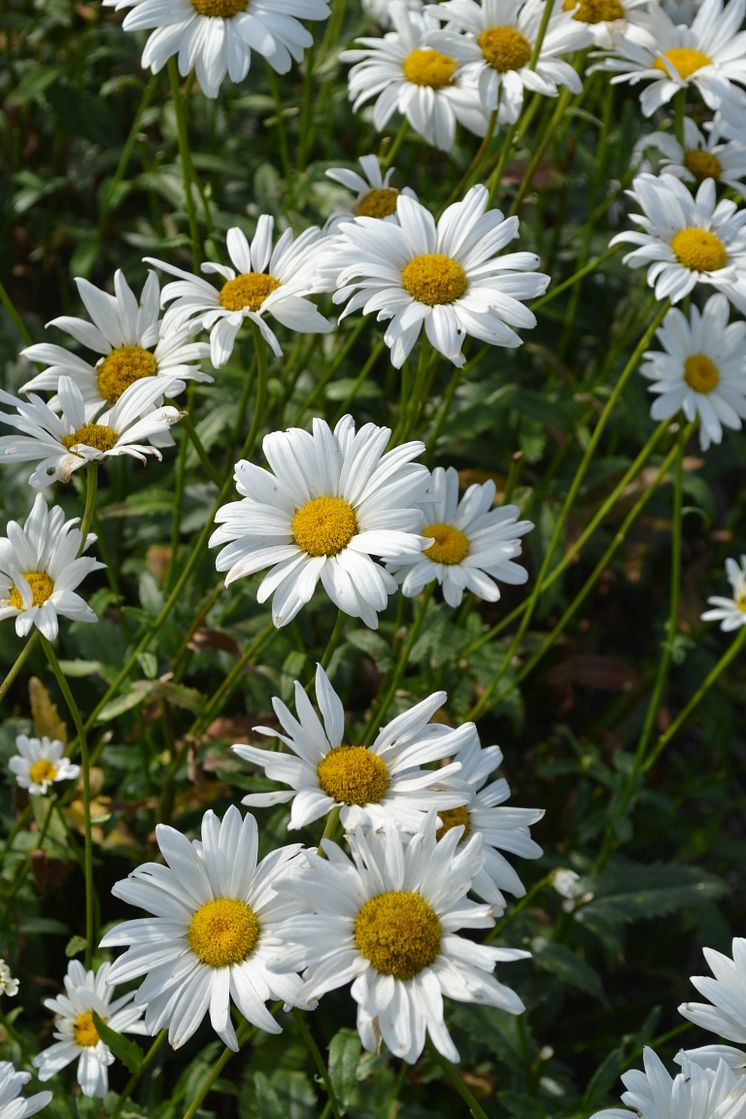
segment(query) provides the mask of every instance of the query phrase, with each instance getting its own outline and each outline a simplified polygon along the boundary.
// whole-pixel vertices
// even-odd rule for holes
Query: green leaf
[[[358,1081],[358,1067],[362,1050],[361,1041],[356,1030],[343,1028],[334,1037],[329,1046],[329,1073],[333,1088],[338,1099],[343,1106],[348,1106]]]
[[[141,1048],[110,1027],[93,1011],[94,1024],[101,1039],[111,1050],[115,1057],[122,1061],[130,1072],[134,1073],[138,1070],[144,1058],[144,1053]]]
[[[577,913],[577,919],[589,927],[623,924],[637,920],[663,916],[681,908],[697,905],[704,900],[710,900],[723,896],[729,888],[722,880],[695,867],[670,864],[639,865],[620,859],[594,880],[588,880],[588,889],[595,897]]]
[[[535,964],[544,970],[549,972],[564,983],[592,995],[601,1002],[606,1002],[600,976],[588,963],[564,945],[538,937],[531,944]]]
[[[68,942],[65,949],[65,954],[67,958],[72,958],[85,950],[88,945],[88,941],[82,936],[74,935]]]
[[[149,682],[141,682],[141,687],[133,688],[128,692],[112,700],[104,706],[97,716],[97,722],[106,722],[111,720],[142,703],[147,697],[152,688]]]

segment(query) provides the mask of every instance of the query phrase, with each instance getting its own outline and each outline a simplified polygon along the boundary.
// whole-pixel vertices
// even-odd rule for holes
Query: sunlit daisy
[[[247,1021],[270,1033],[282,1031],[264,1003],[278,998],[295,1004],[300,982],[296,974],[277,974],[270,968],[284,947],[276,932],[278,923],[301,914],[303,905],[277,888],[302,849],[300,844],[278,848],[257,863],[258,839],[256,820],[231,806],[221,821],[210,809],[202,818],[201,841],[191,841],[170,826],[157,825],[156,838],[165,863],[145,863],[113,887],[113,895],[149,913],[145,918],[127,921],[111,929],[100,942],[102,947],[129,945],[126,952],[113,963],[109,982],[127,982],[145,975],[145,980],[134,994],[137,1007],[145,1007],[145,1023],[152,1034],[168,1026],[170,1044],[176,1049],[185,1043],[198,1028],[208,1010],[212,1027],[229,1048],[239,1049],[230,1011],[233,1002]]]
[[[746,322],[741,320],[728,324],[729,306],[724,295],[716,294],[709,298],[703,311],[692,305],[688,317],[676,308],[669,310],[656,336],[665,352],[649,351],[643,355],[642,374],[651,381],[650,391],[658,395],[651,408],[651,417],[656,420],[668,419],[682,409],[687,420],[700,419],[700,447],[706,451],[711,444],[721,442],[724,427],[739,430],[746,415]]]
[[[31,1073],[17,1071],[9,1061],[0,1061],[0,1119],[25,1119],[39,1112],[50,1103],[53,1097],[51,1092],[47,1090],[25,1097],[20,1096],[21,1088],[31,1080]]]
[[[615,45],[624,33],[637,23],[640,14],[649,9],[651,0],[562,0],[561,8],[571,14],[573,19],[584,24],[592,37],[593,43],[602,48],[609,48]]]
[[[16,748],[19,752],[10,758],[8,764],[10,770],[16,777],[17,785],[28,790],[31,796],[46,795],[53,782],[77,778],[81,769],[64,756],[65,747],[61,741],[43,736],[39,738],[29,737],[23,734],[16,737]]]
[[[727,577],[733,591],[732,598],[728,598],[721,596],[710,596],[707,601],[714,608],[703,613],[701,617],[703,621],[719,621],[721,630],[725,632],[736,630],[746,623],[746,555],[742,555],[739,562],[732,558],[727,558],[725,564]]]
[[[292,801],[289,828],[305,827],[339,805],[343,824],[347,829],[366,822],[378,826],[393,821],[406,830],[416,831],[430,808],[447,809],[465,803],[466,794],[442,789],[443,778],[459,773],[458,762],[436,770],[422,769],[426,764],[455,754],[468,737],[468,726],[455,729],[429,721],[446,700],[446,692],[437,692],[382,727],[370,747],[347,741],[343,706],[321,665],[316,670],[316,701],[323,718],[319,718],[299,681],[295,686],[296,718],[278,697],[271,701],[283,732],[264,726],[254,727],[255,732],[281,740],[293,754],[238,744],[232,747],[241,758],[263,769],[266,776],[290,786],[290,790],[247,795],[242,803],[255,807]]]
[[[90,546],[97,538],[91,533],[84,542],[77,526],[79,518],[64,521],[64,511],[59,507],[48,509],[43,496],[39,493],[23,527],[13,520],[7,523],[7,537],[0,538],[0,620],[14,617],[17,636],[26,636],[35,625],[48,640],[56,638],[58,631],[58,616],[75,621],[96,622],[98,617],[74,590],[88,574],[105,566],[93,558],[79,554]]]
[[[645,1047],[643,1053],[644,1072],[633,1069],[621,1077],[627,1091],[620,1097],[630,1110],[613,1108],[594,1113],[591,1119],[675,1119],[742,1119],[746,1105],[746,1077],[737,1074],[722,1060],[714,1070],[686,1061],[681,1073],[672,1078],[661,1061],[652,1049]]]
[[[17,995],[19,988],[19,982],[12,974],[10,968],[4,959],[0,956],[0,996],[5,996],[11,998]],[[0,1097],[0,1109],[2,1104],[2,1100]],[[0,1118],[3,1112],[0,1110]]]
[[[521,538],[534,527],[531,521],[516,521],[520,511],[512,504],[493,510],[496,487],[492,480],[469,486],[459,502],[459,473],[452,467],[445,470],[437,467],[432,473],[430,487],[423,506],[427,524],[421,529],[422,535],[434,539],[420,556],[412,556],[387,565],[400,582],[405,596],[412,597],[420,593],[427,584],[435,580],[441,585],[445,601],[452,607],[460,606],[465,589],[487,601],[497,601],[501,595],[496,580],[512,584],[524,584],[528,577],[526,569],[512,560],[521,553]]]
[[[714,977],[704,976],[692,976],[691,981],[700,994],[709,999],[708,1003],[685,1002],[677,1008],[685,1018],[725,1039],[741,1043],[746,1042],[746,939],[735,937],[732,942],[732,958],[706,946],[703,951]],[[739,569],[738,575],[743,582],[743,571]]]
[[[315,418],[311,433],[295,428],[271,433],[262,441],[270,472],[244,460],[237,462],[234,475],[241,500],[224,505],[215,516],[219,527],[210,537],[210,546],[225,545],[216,558],[217,571],[227,571],[226,584],[270,567],[256,594],[261,604],[271,597],[274,625],[285,626],[312,597],[319,579],[335,606],[377,629],[379,614],[398,584],[374,557],[393,558],[420,552],[426,541],[418,533],[423,519],[419,504],[429,480],[426,468],[411,461],[424,451],[424,444],[415,440],[386,451],[391,429],[368,423],[356,432],[354,420],[348,414],[331,430],[325,421]]]
[[[159,315],[160,289],[157,273],[150,271],[138,301],[121,271],[117,270],[114,276],[112,295],[81,278],[74,280],[91,321],[67,316],[57,317],[47,324],[63,330],[84,347],[102,356],[93,364],[63,347],[48,343],[34,344],[20,352],[31,361],[43,364],[46,368],[23,385],[23,391],[56,391],[61,375],[72,378],[82,395],[87,407],[95,412],[106,406],[114,406],[128,386],[144,378],[158,378],[164,395],[174,396],[184,390],[184,380],[209,382],[213,379],[201,370],[199,363],[209,355],[209,347],[204,343],[194,343],[184,331],[165,331]],[[54,397],[50,403],[55,408],[58,402]]]
[[[234,82],[241,82],[250,70],[252,50],[264,58],[277,73],[287,73],[293,61],[301,62],[305,50],[314,42],[312,36],[299,20],[325,20],[331,11],[324,0],[285,0],[280,4],[275,0],[103,0],[104,5],[119,10],[132,8],[122,23],[125,31],[152,30],[142,54],[142,66],[158,74],[170,57],[177,55],[180,75],[185,76],[194,69],[202,92],[208,97],[215,98],[226,75]]]
[[[332,213],[326,224],[327,231],[336,230],[342,220],[350,221],[359,216],[396,220],[396,205],[400,192],[416,198],[415,194],[409,187],[404,187],[401,192],[390,184],[396,168],[389,168],[383,175],[378,157],[372,154],[360,157],[359,162],[363,174],[347,168],[330,168],[325,173],[327,177],[354,192],[356,196],[350,210]]]
[[[343,225],[335,259],[340,269],[335,302],[348,301],[341,317],[362,309],[363,315],[375,311],[379,320],[390,320],[383,338],[391,350],[391,364],[400,369],[423,329],[432,345],[459,367],[466,361],[460,348],[467,334],[494,345],[517,348],[523,342],[514,328],[533,328],[537,319],[521,302],[539,296],[550,282],[547,276],[534,271],[540,260],[532,252],[497,254],[519,234],[518,217],[503,218],[501,211],[488,208],[488,190],[479,184],[469,190],[463,200],[448,207],[436,223],[429,211],[413,198],[400,196],[397,202],[398,224],[363,218]]]
[[[746,312],[746,209],[738,210],[735,203],[726,199],[717,202],[714,179],[706,179],[699,185],[695,199],[681,181],[672,175],[656,176],[644,173],[634,179],[632,190],[625,192],[641,206],[643,213],[629,215],[644,228],[644,232],[625,231],[613,237],[609,244],[629,242],[639,245],[622,259],[632,268],[648,266],[648,285],[654,288],[657,299],[669,298],[674,304],[690,293],[699,282],[717,287],[741,312]]]
[[[723,139],[717,127],[710,126],[706,135],[691,118],[686,117],[683,122],[684,132],[684,146],[680,144],[672,133],[656,132],[642,138],[635,147],[636,152],[654,148],[663,156],[659,172],[673,175],[688,183],[698,183],[707,178],[711,178],[743,193],[746,189],[746,143],[739,139],[729,140]]]
[[[271,315],[287,328],[305,333],[327,332],[334,327],[306,297],[312,293],[326,289],[318,271],[323,255],[320,251],[325,239],[320,229],[312,226],[295,239],[291,230],[285,230],[272,248],[274,217],[260,214],[251,244],[239,227],[228,229],[226,246],[233,268],[214,262],[202,263],[201,270],[207,274],[217,274],[224,281],[220,289],[200,277],[158,259],[144,258],[179,279],[164,286],[162,302],[172,301],[164,321],[168,329],[210,329],[211,361],[217,367],[224,365],[230,356],[239,327],[247,319],[258,327],[264,339],[278,357],[282,352],[278,340],[263,316]]]
[[[102,963],[96,972],[85,970],[80,962],[72,960],[64,980],[65,994],[44,1001],[44,1005],[55,1013],[54,1044],[33,1058],[41,1082],[48,1080],[73,1061],[77,1060],[77,1080],[85,1096],[103,1098],[108,1090],[108,1067],[114,1063],[114,1055],[99,1035],[93,1017],[94,1012],[109,1026],[119,1033],[144,1034],[148,1032],[142,1020],[142,1008],[134,1005],[132,992],[113,1000],[111,964]]]

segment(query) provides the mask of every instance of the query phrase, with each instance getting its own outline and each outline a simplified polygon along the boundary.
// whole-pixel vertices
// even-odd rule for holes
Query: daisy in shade
[[[20,735],[16,739],[16,748],[19,752],[9,759],[8,767],[15,776],[17,785],[28,790],[30,796],[46,795],[53,782],[78,778],[80,767],[73,764],[64,755],[65,746],[61,741],[44,736],[37,738]]]
[[[686,1002],[679,1006],[679,1013],[691,1022],[723,1038],[740,1043],[746,1042],[746,938],[734,938],[732,942],[732,958],[710,948],[704,947],[704,956],[714,976],[692,976],[691,981],[700,994],[710,1001],[706,1003]]]
[[[7,537],[0,538],[0,620],[14,617],[17,636],[25,637],[35,625],[48,640],[54,640],[58,633],[60,616],[76,621],[95,622],[98,617],[75,590],[86,575],[105,566],[93,558],[81,554],[95,541],[96,536],[90,533],[84,541],[77,527],[79,517],[65,522],[63,509],[56,507],[49,510],[43,496],[39,493],[23,528],[15,520],[7,523]]]
[[[241,459],[235,466],[235,480],[242,499],[221,507],[215,518],[219,526],[210,538],[210,546],[225,545],[216,558],[217,571],[227,571],[225,584],[270,567],[256,594],[261,604],[273,595],[273,624],[286,625],[311,598],[319,580],[332,601],[346,613],[375,629],[390,594],[396,590],[396,581],[374,557],[395,558],[420,552],[427,542],[418,532],[423,519],[419,505],[428,483],[427,468],[411,461],[425,450],[422,443],[414,440],[386,452],[391,430],[368,423],[356,432],[353,417],[346,415],[332,431],[324,420],[314,419],[312,433],[295,428],[266,435],[262,447],[271,468],[270,472]]]
[[[251,244],[239,227],[233,227],[227,232],[226,246],[233,268],[212,262],[201,264],[205,274],[216,274],[224,281],[220,289],[201,278],[160,260],[149,258],[145,260],[179,279],[163,288],[162,302],[171,304],[164,321],[166,329],[210,329],[211,361],[217,367],[224,365],[230,356],[239,328],[247,319],[258,327],[263,338],[278,357],[282,354],[279,342],[263,316],[271,315],[287,328],[306,333],[327,332],[334,328],[307,298],[310,293],[326,290],[319,268],[325,237],[317,227],[311,227],[295,239],[291,230],[284,230],[273,249],[274,217],[260,215]]]
[[[274,0],[103,0],[105,6],[120,10],[132,8],[122,23],[125,31],[151,30],[142,57],[142,66],[157,74],[171,57],[177,54],[179,71],[183,77],[194,69],[202,92],[209,98],[216,98],[221,84],[227,76],[234,82],[241,82],[250,70],[252,51],[262,56],[277,73],[287,73],[293,61],[299,62],[314,39],[299,20],[326,20],[331,10],[323,0],[284,0],[281,5]]]
[[[746,188],[743,181],[746,174],[746,145],[740,140],[723,140],[716,124],[709,124],[706,135],[692,119],[687,117],[683,120],[684,136],[684,146],[680,144],[672,133],[656,132],[642,138],[635,147],[635,153],[654,147],[664,157],[659,172],[672,175],[688,183],[699,183],[707,178],[711,178],[743,193]]]
[[[714,608],[703,613],[701,617],[703,621],[719,621],[721,630],[727,632],[735,630],[746,624],[746,555],[742,555],[739,562],[732,558],[726,558],[726,573],[733,592],[732,599],[721,596],[710,596],[707,601]]]
[[[519,234],[518,217],[504,218],[500,210],[487,210],[488,190],[479,184],[469,190],[463,200],[448,207],[437,222],[416,199],[400,196],[397,203],[398,224],[363,218],[342,226],[335,257],[339,272],[334,302],[348,302],[340,318],[361,309],[364,314],[376,311],[378,320],[390,320],[383,338],[391,350],[391,363],[399,369],[416,343],[423,326],[431,345],[459,367],[466,361],[461,349],[466,334],[495,345],[514,348],[523,343],[514,328],[533,328],[537,319],[521,302],[538,296],[548,287],[549,277],[534,271],[540,259],[528,251],[498,255],[500,250]]]
[[[53,1097],[51,1092],[47,1090],[25,1097],[20,1096],[21,1088],[31,1080],[31,1073],[17,1071],[11,1063],[6,1061],[0,1061],[0,1119],[25,1119],[39,1112],[50,1103]]]
[[[299,943],[308,962],[301,996],[309,1002],[352,981],[351,994],[358,1006],[357,1026],[364,1048],[377,1053],[382,1039],[394,1055],[412,1064],[421,1056],[427,1032],[436,1048],[449,1060],[460,1059],[444,1020],[443,997],[493,1006],[517,1015],[525,1009],[518,995],[493,977],[494,964],[525,958],[529,953],[514,949],[487,947],[457,935],[459,928],[486,928],[493,924],[493,908],[465,898],[481,866],[481,837],[474,835],[457,849],[460,832],[453,830],[437,841],[435,816],[432,812],[419,832],[409,839],[392,826],[375,833],[358,828],[348,836],[352,860],[331,840],[321,841],[327,859],[309,851],[307,871],[286,880],[284,890],[303,901],[307,914],[283,927],[288,940]],[[296,955],[290,951],[288,963],[280,966],[290,967]]]
[[[396,169],[390,167],[383,175],[378,157],[372,154],[360,157],[359,162],[363,174],[347,168],[330,168],[325,173],[328,178],[340,184],[356,194],[351,210],[334,213],[327,221],[326,228],[330,231],[335,230],[342,220],[350,221],[359,216],[376,218],[384,220],[388,218],[396,220],[396,205],[400,192],[412,197],[417,197],[408,186],[401,191],[389,185]]]
[[[435,580],[441,585],[445,601],[452,607],[460,606],[465,589],[471,591],[486,601],[497,601],[501,595],[496,579],[511,584],[524,584],[528,577],[526,569],[512,560],[521,553],[521,538],[534,527],[530,521],[516,521],[520,510],[512,504],[493,510],[496,487],[492,480],[471,485],[460,500],[458,471],[452,468],[437,468],[432,472],[430,488],[423,506],[427,522],[421,534],[434,540],[420,556],[412,556],[386,565],[401,583],[405,597],[417,596],[426,585]]]
[[[426,141],[445,151],[452,150],[457,122],[481,137],[485,134],[489,115],[481,106],[472,82],[466,81],[456,58],[431,47],[428,40],[440,25],[429,14],[410,10],[405,4],[394,2],[390,4],[390,19],[394,29],[380,38],[359,38],[360,49],[344,50],[340,56],[341,61],[354,63],[348,78],[349,96],[355,111],[372,98],[376,98],[372,121],[377,131],[383,131],[397,109]]]
[[[531,64],[544,10],[543,0],[446,0],[425,10],[434,17],[448,23],[447,29],[432,36],[429,41],[431,46],[451,56],[464,66],[464,78],[476,83],[482,105],[489,112],[498,110],[500,122],[514,123],[522,111],[525,90],[551,97],[557,97],[561,85],[576,93],[581,93],[582,83],[575,69],[558,56],[586,47],[592,40],[587,25],[576,20],[558,6],[550,18],[535,66]]]
[[[746,209],[740,211],[731,200],[716,201],[715,181],[707,178],[699,185],[695,198],[678,178],[665,174],[658,177],[644,172],[635,178],[632,189],[626,192],[642,209],[644,213],[629,215],[644,228],[644,232],[625,231],[611,238],[610,245],[627,242],[640,246],[625,255],[623,262],[634,268],[648,265],[648,281],[659,301],[667,297],[675,304],[690,293],[699,282],[717,287],[740,311],[746,312]]]
[[[641,14],[647,11],[650,5],[650,0],[563,0],[560,8],[569,12],[574,20],[584,24],[592,37],[593,43],[602,48],[612,48],[627,31],[637,23]]]
[[[97,972],[84,970],[80,962],[72,960],[64,980],[65,994],[44,1001],[44,1005],[55,1013],[55,1043],[33,1058],[41,1082],[48,1080],[77,1059],[77,1080],[85,1096],[103,1098],[108,1090],[108,1069],[115,1059],[109,1047],[101,1040],[94,1021],[93,1012],[117,1033],[148,1034],[142,1019],[142,1008],[133,1005],[133,992],[112,1000],[111,964],[101,964]]]
[[[19,988],[19,982],[12,974],[8,965],[4,959],[0,956],[0,996],[4,995],[11,998],[17,995]],[[2,1100],[0,1094],[0,1119],[2,1119]],[[0,1070],[0,1084],[2,1081],[2,1073]]]
[[[29,479],[29,484],[39,490],[54,481],[68,482],[74,472],[88,463],[125,455],[145,464],[149,455],[161,460],[161,452],[146,440],[162,436],[180,417],[179,411],[171,406],[153,407],[163,394],[163,384],[155,377],[134,383],[122,394],[115,405],[88,422],[84,398],[72,378],[62,376],[58,388],[59,414],[34,393],[27,402],[0,390],[0,403],[16,407],[13,413],[0,411],[0,421],[15,428],[20,434],[0,437],[0,457],[7,462],[38,462]]]
[[[271,968],[285,947],[276,930],[288,918],[291,923],[304,911],[301,904],[278,888],[302,849],[300,844],[279,848],[257,863],[258,838],[255,820],[231,805],[221,821],[210,809],[203,817],[200,841],[191,841],[170,826],[157,825],[156,838],[166,864],[146,863],[114,886],[112,894],[150,914],[145,918],[128,921],[111,929],[101,941],[102,947],[130,946],[112,965],[109,982],[123,982],[147,976],[134,996],[137,1007],[145,1007],[145,1023],[152,1034],[168,1026],[170,1044],[177,1049],[193,1035],[208,1012],[213,1029],[230,1049],[239,1049],[230,1015],[233,1002],[247,1021],[269,1033],[282,1032],[264,1003],[278,998],[295,1004],[300,982],[297,975],[275,973]]]
[[[232,748],[242,759],[262,768],[269,778],[290,786],[289,790],[245,796],[243,803],[250,806],[264,806],[292,801],[289,829],[304,827],[340,806],[342,824],[347,828],[366,823],[378,826],[393,821],[405,830],[416,831],[430,808],[447,809],[465,803],[465,793],[442,788],[443,779],[458,773],[460,768],[457,762],[433,771],[421,767],[456,753],[469,735],[469,726],[454,729],[429,721],[446,700],[446,692],[437,692],[382,727],[371,747],[347,743],[343,706],[320,664],[316,672],[316,699],[321,715],[320,719],[299,681],[295,685],[296,718],[278,697],[271,700],[283,733],[265,726],[254,727],[255,732],[281,740],[293,754],[238,744]]]
[[[724,295],[714,294],[707,302],[703,311],[692,305],[688,317],[674,307],[667,314],[656,336],[665,352],[649,351],[643,355],[642,374],[653,383],[648,388],[658,396],[650,409],[653,420],[668,419],[682,409],[687,420],[700,419],[699,437],[702,450],[721,442],[724,427],[739,430],[746,415],[746,322],[739,320],[728,325],[729,305]]]
[[[157,273],[150,271],[138,301],[121,271],[117,270],[114,276],[112,295],[81,278],[74,279],[90,320],[64,316],[53,319],[48,325],[61,329],[86,348],[101,356],[94,364],[60,346],[48,343],[32,345],[21,351],[28,360],[45,365],[45,369],[22,386],[22,391],[42,390],[56,393],[60,376],[67,376],[74,381],[88,408],[94,413],[107,406],[112,407],[129,386],[145,378],[157,378],[163,395],[175,396],[184,390],[184,380],[212,382],[212,378],[201,370],[199,364],[210,354],[206,343],[193,343],[186,332],[165,331],[159,315],[160,289]],[[50,401],[51,406],[57,408],[57,397]]]
[[[695,1063],[684,1060],[682,1072],[672,1078],[661,1061],[652,1049],[645,1047],[643,1053],[644,1072],[637,1070],[628,1071],[621,1079],[628,1091],[622,1094],[622,1101],[630,1110],[618,1108],[608,1109],[595,1113],[590,1119],[692,1119],[742,1119],[746,1105],[746,1077],[734,1073],[725,1061],[720,1060],[715,1068],[705,1068]]]

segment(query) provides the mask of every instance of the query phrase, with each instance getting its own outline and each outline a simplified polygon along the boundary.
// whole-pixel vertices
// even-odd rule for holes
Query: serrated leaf
[[[59,716],[57,709],[44,685],[38,677],[31,677],[29,681],[29,690],[30,704],[36,737],[46,736],[52,739],[57,739],[66,744],[68,740],[66,724]]]
[[[101,1039],[110,1049],[116,1058],[122,1061],[130,1072],[134,1073],[138,1070],[144,1058],[144,1052],[140,1047],[107,1025],[94,1010],[93,1013],[94,1024]]]
[[[727,892],[728,887],[722,880],[695,867],[670,864],[637,865],[619,859],[617,864],[603,872],[598,878],[588,881],[588,887],[594,898],[577,913],[577,919],[588,926],[622,924],[636,920],[662,916],[682,908],[720,897]]]
[[[347,1108],[358,1082],[358,1067],[362,1050],[360,1038],[356,1030],[343,1028],[334,1037],[329,1045],[329,1075],[336,1095],[341,1104]]]
[[[584,960],[567,947],[554,941],[546,941],[542,938],[537,938],[532,944],[533,958],[537,965],[544,970],[549,972],[564,983],[592,995],[602,1002],[606,1001],[600,977],[596,971]]]

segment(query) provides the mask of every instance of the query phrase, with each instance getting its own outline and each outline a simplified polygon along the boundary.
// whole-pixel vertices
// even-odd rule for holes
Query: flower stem
[[[293,177],[293,172],[289,154],[289,149],[284,116],[284,106],[276,74],[271,65],[267,62],[267,70],[270,86],[275,106],[275,116],[279,151],[284,177],[289,185]]]
[[[20,672],[35,646],[39,636],[39,631],[35,630],[25,643],[13,664],[9,670],[5,678],[0,685],[0,701],[3,700],[7,692]]]
[[[409,130],[409,124],[408,119],[404,117],[393,142],[385,152],[381,159],[381,164],[384,171],[390,167],[398,152]]]
[[[306,1022],[303,1012],[297,1009],[293,1009],[292,1013],[301,1036],[315,1064],[325,1089],[332,1112],[338,1119],[342,1119],[342,1112],[336,1097],[326,1063]]]
[[[163,1029],[156,1036],[136,1071],[131,1075],[118,1099],[114,1108],[109,1119],[118,1119],[126,1103],[145,1072],[152,1062],[167,1036],[167,1030]]]
[[[184,412],[181,417],[182,424],[195,450],[200,463],[203,469],[210,480],[219,490],[221,486],[221,481],[211,462],[206,450],[201,441],[189,414],[190,413]]]
[[[0,300],[23,341],[25,346],[31,345],[33,340],[29,331],[21,317],[1,280],[0,281]]]
[[[225,1066],[231,1058],[235,1055],[235,1051],[226,1046],[222,1054],[213,1064],[197,1090],[194,1098],[183,1115],[183,1119],[194,1119],[201,1105]],[[243,1021],[237,1031],[237,1039],[239,1047],[256,1032],[256,1027],[251,1027],[248,1022]]]
[[[431,1054],[440,1067],[450,1084],[464,1101],[469,1109],[470,1114],[476,1119],[490,1119],[487,1114],[472,1094],[465,1082],[453,1064],[438,1051],[428,1039],[428,1048]]]
[[[80,527],[81,537],[81,554],[85,549],[86,539],[94,516],[96,503],[98,475],[98,462],[88,462],[86,470],[86,496],[85,505]]]
[[[186,209],[190,234],[194,271],[198,273],[201,261],[202,251],[197,222],[192,186],[195,176],[191,156],[184,105],[175,58],[170,57],[167,64],[177,129],[177,135]]]

